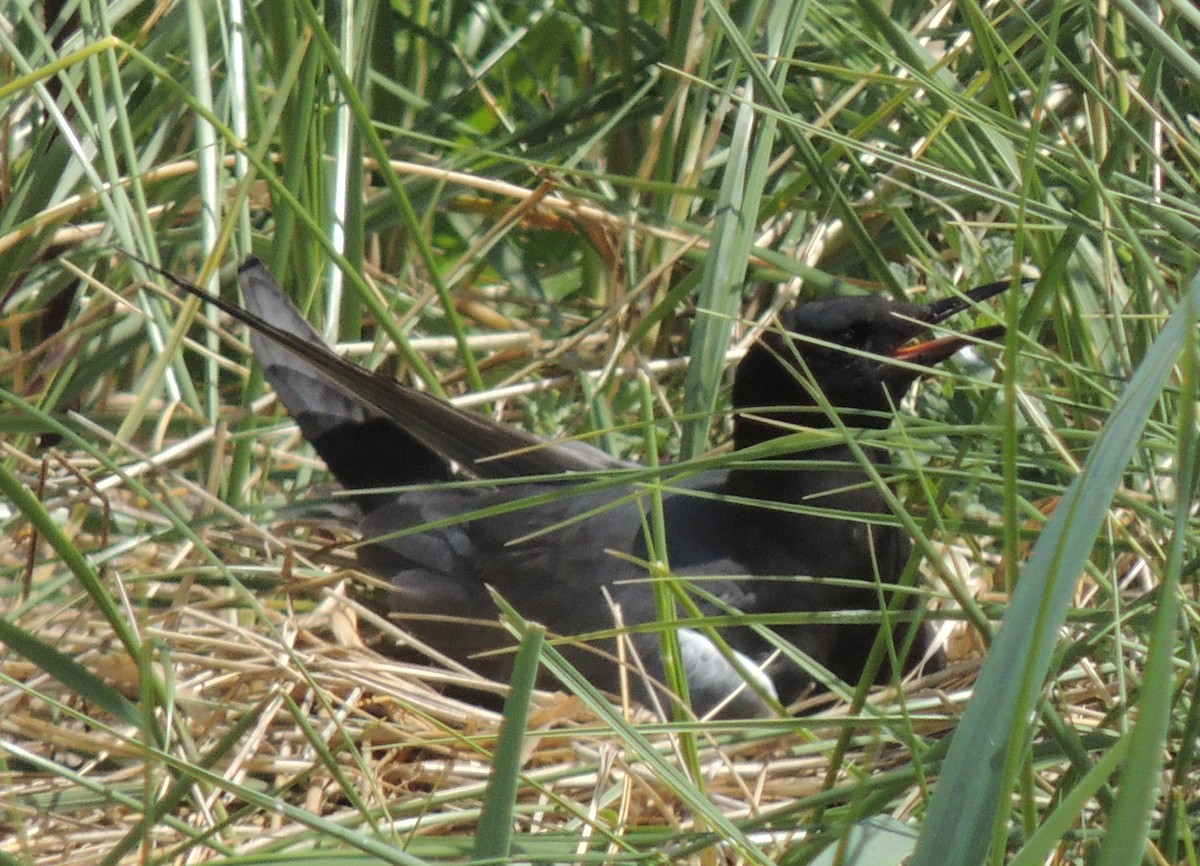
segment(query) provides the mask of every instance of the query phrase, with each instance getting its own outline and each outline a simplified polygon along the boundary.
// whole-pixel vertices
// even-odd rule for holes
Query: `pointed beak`
[[[977,342],[996,340],[1006,332],[1004,326],[996,325],[974,330],[962,335],[953,335],[904,346],[893,352],[892,357],[899,360],[924,366],[933,366],[945,360],[963,348]]]
[[[891,354],[895,359],[924,366],[933,366],[945,360],[963,348],[976,342],[996,340],[1006,332],[1003,325],[995,325],[978,329],[959,335],[952,335],[902,346]],[[1014,284],[1010,280],[986,284],[972,289],[962,295],[939,299],[926,307],[921,320],[929,325],[935,325],[946,319],[1004,291]]]
[[[951,296],[934,301],[925,308],[925,313],[921,318],[927,324],[932,325],[937,324],[954,315],[967,309],[1008,289],[1013,283],[1007,280],[987,284],[972,289],[959,296]]]

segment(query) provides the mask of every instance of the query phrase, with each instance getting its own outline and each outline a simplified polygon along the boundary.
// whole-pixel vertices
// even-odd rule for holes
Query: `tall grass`
[[[410,863],[517,852],[522,860],[840,863],[953,863],[1196,862],[1196,673],[1196,274],[1200,248],[1200,49],[1195,11],[1183,5],[905,3],[439,4],[38,3],[16,0],[0,7],[0,323],[7,338],[0,352],[0,520],[0,855],[19,863],[333,858]],[[287,502],[321,497],[326,479],[215,312],[182,302],[122,249],[217,288],[246,253],[260,255],[325,334],[362,360],[546,435],[587,435],[625,458],[690,459],[725,439],[727,355],[791,300],[859,290],[923,297],[1022,274],[1038,277],[996,307],[1008,330],[1003,350],[925,383],[889,433],[903,523],[925,555],[926,593],[942,609],[957,666],[908,694],[839,687],[851,710],[752,724],[656,721],[594,693],[547,643],[539,658],[564,680],[564,695],[520,699],[504,732],[497,714],[443,696],[442,685],[472,677],[448,663],[400,661],[379,650],[402,636],[352,590],[340,523],[290,519]],[[514,634],[538,634],[510,613]]]

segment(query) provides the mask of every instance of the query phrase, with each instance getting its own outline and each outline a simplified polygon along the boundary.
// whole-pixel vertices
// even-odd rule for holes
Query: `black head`
[[[768,331],[747,353],[736,370],[732,396],[735,413],[735,446],[741,448],[785,434],[787,429],[769,422],[780,421],[814,427],[829,426],[831,421],[819,408],[804,380],[810,377],[849,427],[884,428],[891,422],[886,412],[901,399],[922,371],[944,360],[974,340],[991,340],[1004,332],[998,325],[959,336],[951,336],[908,345],[932,325],[1010,286],[1009,282],[984,285],[960,297],[947,298],[924,306],[893,301],[876,296],[843,297],[801,304],[781,317],[781,330]]]

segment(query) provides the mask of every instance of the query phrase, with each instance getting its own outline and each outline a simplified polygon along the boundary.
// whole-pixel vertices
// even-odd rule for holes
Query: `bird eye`
[[[860,324],[854,324],[843,328],[831,341],[844,346],[857,346],[863,342],[865,337],[864,330]]]

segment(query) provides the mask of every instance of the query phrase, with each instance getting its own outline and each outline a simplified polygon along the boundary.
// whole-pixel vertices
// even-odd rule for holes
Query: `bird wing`
[[[259,337],[254,348],[274,386],[273,372],[286,390],[292,391],[298,410],[305,411],[309,388],[297,393],[290,387],[292,380],[321,380],[338,392],[332,395],[340,403],[355,403],[369,414],[386,419],[418,441],[424,449],[458,465],[469,475],[482,478],[506,478],[605,469],[620,463],[597,449],[559,446],[516,428],[452,406],[443,400],[366,371],[331,352],[302,317],[262,263],[252,256],[239,267],[239,282],[252,315],[241,315],[228,307],[222,308],[249,324]]]
[[[356,423],[375,417],[391,423],[366,437],[367,446],[403,448],[408,442],[389,440],[393,427],[405,432],[429,453],[475,478],[494,479],[604,470],[626,465],[602,451],[580,443],[550,443],[527,432],[456,407],[440,399],[365,370],[333,353],[309,326],[262,263],[251,255],[239,268],[239,282],[250,306],[258,311],[256,315],[140,258],[130,256],[186,291],[245,323],[262,339],[255,346],[256,355],[263,353],[265,371],[290,411],[319,418],[324,415]],[[319,422],[328,426],[330,417]]]
[[[620,622],[643,623],[654,620],[654,602],[645,569],[622,554],[633,555],[639,546],[642,518],[638,504],[621,499],[627,488],[579,493],[579,485],[509,484],[502,487],[450,486],[403,492],[364,518],[360,528],[367,542],[358,551],[359,565],[392,584],[391,611],[402,620],[406,631],[440,651],[458,659],[512,647],[511,635],[495,626],[497,610],[489,591],[494,590],[524,617],[546,625],[557,638],[613,631],[617,623],[609,598],[621,607]],[[614,640],[606,639],[564,648],[573,664],[597,687],[614,691],[619,688]],[[662,678],[657,635],[645,633],[630,637],[654,677]],[[471,667],[487,675],[506,678],[511,674],[511,653],[471,659]],[[446,617],[473,620],[479,624],[447,624]]]

